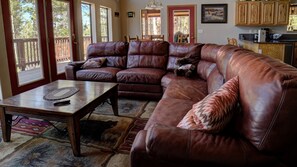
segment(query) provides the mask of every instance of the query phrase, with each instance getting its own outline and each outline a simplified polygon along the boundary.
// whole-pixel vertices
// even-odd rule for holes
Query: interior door
[[[178,37],[181,33],[183,37],[183,38],[181,42],[191,43],[195,43],[196,41],[196,35],[195,31],[196,27],[195,16],[196,6],[194,5],[180,5],[178,6],[168,6],[168,33],[169,31],[168,37],[168,41],[171,42],[178,42]]]
[[[73,0],[48,0],[47,7],[47,12],[48,24],[47,24],[49,40],[49,47],[51,70],[51,74],[52,80],[65,79],[65,66],[71,61],[73,61],[73,55],[76,55],[76,42],[74,28],[74,19]]]
[[[43,1],[37,0],[28,0],[24,1],[16,0],[1,0],[2,9],[4,22],[5,35],[10,77],[11,81],[12,93],[14,95],[35,87],[49,82],[50,81],[49,77],[47,56],[46,37],[44,17],[44,6]]]

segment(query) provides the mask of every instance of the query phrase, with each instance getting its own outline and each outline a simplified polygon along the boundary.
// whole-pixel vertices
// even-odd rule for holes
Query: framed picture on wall
[[[130,11],[132,12],[127,12],[127,14],[129,18],[134,17],[135,13],[136,12],[134,12]]]
[[[202,4],[201,9],[201,23],[227,23],[227,22],[228,4]]]

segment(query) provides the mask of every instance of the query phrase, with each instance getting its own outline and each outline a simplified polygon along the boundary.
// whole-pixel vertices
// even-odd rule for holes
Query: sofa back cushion
[[[177,65],[175,64],[177,59],[180,58],[188,56],[194,57],[192,56],[197,56],[197,59],[200,60],[200,55],[203,44],[195,43],[196,44],[184,43],[170,43],[169,46],[169,55],[168,59],[167,68],[168,71],[172,71],[177,68]]]
[[[165,69],[167,64],[168,54],[168,47],[169,43],[165,41],[144,41],[146,42],[138,41],[132,41],[134,42],[130,42],[129,46],[128,57],[127,68],[154,68]]]
[[[106,66],[111,67],[125,68],[126,67],[127,57],[128,47],[128,43],[122,42],[101,42],[97,43],[94,43],[89,45],[87,49],[87,59],[95,58],[100,57],[104,57],[107,59],[106,64]]]
[[[218,52],[222,46],[221,45],[211,44],[206,44],[202,47],[201,52],[201,59],[197,67],[197,73],[199,77],[205,80],[207,80],[208,88],[208,92],[209,94],[220,88],[224,83],[224,79],[222,75],[218,70],[216,62],[217,62],[217,58]]]
[[[297,128],[295,128],[297,120],[297,105],[296,101],[297,97],[297,69],[281,62],[273,58],[251,52],[243,51],[238,51],[233,53],[227,65],[226,78],[229,79],[237,75],[239,76],[239,89],[241,109],[242,111],[237,119],[237,130],[243,135],[259,150],[264,151],[268,151],[276,153],[281,153],[295,144],[297,137]]]

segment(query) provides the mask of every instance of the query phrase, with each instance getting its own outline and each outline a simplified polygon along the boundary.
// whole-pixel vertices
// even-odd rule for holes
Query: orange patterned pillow
[[[188,112],[177,126],[181,128],[188,129],[202,130],[204,131],[217,133],[226,127],[226,126],[230,121],[234,113],[234,109],[237,105],[239,96],[239,82],[238,75],[225,83],[221,88],[206,96],[204,99],[193,105],[192,109]]]
[[[83,70],[84,69],[99,68],[105,63],[106,59],[107,58],[101,57],[103,58],[96,58],[88,59],[82,66]]]

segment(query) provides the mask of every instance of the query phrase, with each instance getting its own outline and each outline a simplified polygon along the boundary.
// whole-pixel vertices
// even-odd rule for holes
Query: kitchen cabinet
[[[288,24],[289,6],[289,1],[239,1],[237,2],[236,3],[236,18],[235,23],[236,25],[247,26],[271,26],[284,25]]]
[[[269,43],[271,42],[257,43],[252,41],[248,41],[244,40],[243,43],[243,48],[251,50],[257,53],[260,53],[270,57],[274,58],[291,65],[296,66],[297,61],[294,57],[295,54],[293,55],[292,51],[294,51],[293,48],[294,48],[296,54],[297,52],[297,45],[295,42],[295,49],[294,46],[294,44],[290,42],[280,43]]]
[[[279,1],[277,2],[276,3],[276,24],[279,25],[286,25],[288,24],[289,14],[289,2],[283,1]]]
[[[256,2],[257,1],[253,2],[248,2],[248,25],[259,25],[260,23],[260,15],[261,17],[260,12],[261,8],[260,7],[261,2]]]
[[[236,24],[239,25],[244,25],[248,24],[248,20],[247,22],[248,16],[248,3],[246,2],[235,2],[237,3],[236,8]]]
[[[279,44],[261,43],[255,43],[251,41],[244,41],[243,46],[243,48],[251,50],[257,53],[260,53],[274,58],[279,60],[284,61],[284,56],[285,44]]]
[[[261,2],[261,24],[264,25],[270,25],[274,24],[274,17],[275,13],[274,11],[275,7],[275,3],[272,1],[264,1],[266,2]]]

